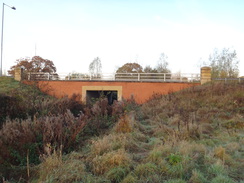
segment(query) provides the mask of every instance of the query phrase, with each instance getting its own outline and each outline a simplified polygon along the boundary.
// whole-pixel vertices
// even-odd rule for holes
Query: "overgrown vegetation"
[[[105,99],[101,99],[90,107],[82,105],[79,115],[71,112],[70,108],[64,108],[71,99],[53,99],[45,96],[41,104],[46,107],[38,108],[40,115],[30,116],[28,112],[27,118],[22,120],[8,118],[4,123],[0,131],[0,144],[1,150],[0,154],[1,172],[0,176],[11,182],[85,182],[100,183],[104,182],[119,183],[155,183],[159,182],[174,183],[193,183],[244,182],[244,169],[243,157],[244,147],[244,85],[239,83],[210,83],[205,85],[194,87],[166,95],[155,95],[143,105],[139,106],[133,100],[116,102],[111,107]],[[46,112],[41,112],[51,106],[56,103],[60,106]],[[79,101],[71,100],[73,104],[78,105]]]
[[[0,80],[0,127],[4,121],[6,121],[7,117],[12,120],[16,119],[20,120],[29,118],[30,116],[33,120],[34,117],[38,118],[39,117],[46,116],[49,114],[62,114],[68,110],[70,110],[76,117],[85,107],[79,102],[80,96],[74,94],[70,100],[66,96],[60,100],[58,100],[43,93],[38,89],[38,84],[34,82],[31,86],[26,85],[18,82],[11,78],[5,77],[1,77]]]

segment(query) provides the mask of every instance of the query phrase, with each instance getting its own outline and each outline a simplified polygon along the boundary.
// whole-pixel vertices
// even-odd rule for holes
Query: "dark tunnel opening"
[[[118,100],[118,92],[116,91],[102,91],[96,90],[96,91],[94,90],[90,91],[92,90],[87,90],[86,96],[86,100],[87,104],[92,104],[92,103],[100,98],[102,98],[106,97],[108,100],[109,105],[112,105],[114,101],[114,100]]]

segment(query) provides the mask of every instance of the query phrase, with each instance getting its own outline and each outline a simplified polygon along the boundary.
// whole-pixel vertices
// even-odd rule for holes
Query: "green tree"
[[[237,78],[239,74],[239,67],[238,69],[239,64],[239,60],[237,57],[237,55],[236,50],[233,50],[229,48],[223,48],[220,52],[218,49],[214,49],[213,53],[209,56],[209,62],[212,69],[212,78]]]
[[[143,71],[143,70],[142,66],[137,63],[127,63],[125,64],[119,68],[117,69],[116,73],[142,73]]]
[[[99,57],[97,57],[90,63],[89,67],[89,71],[92,77],[95,78],[99,78],[101,77],[102,69],[102,65],[101,61]]]
[[[35,56],[31,58],[25,58],[17,59],[16,61],[16,65],[12,66],[8,72],[8,74],[13,75],[14,75],[15,69],[17,67],[22,67],[24,70],[24,72],[39,72],[54,73],[56,72],[56,68],[53,62],[53,61],[47,59],[43,59],[43,58],[39,56]]]

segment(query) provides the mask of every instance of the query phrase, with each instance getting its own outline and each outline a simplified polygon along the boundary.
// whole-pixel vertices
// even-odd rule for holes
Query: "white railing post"
[[[164,83],[166,80],[166,74],[164,72]]]
[[[138,73],[138,81],[140,81],[140,73]]]

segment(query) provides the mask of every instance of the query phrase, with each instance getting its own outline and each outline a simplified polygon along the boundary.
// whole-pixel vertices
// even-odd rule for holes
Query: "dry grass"
[[[235,142],[231,142],[227,144],[226,147],[227,152],[232,153],[236,152],[237,151],[241,150],[241,145],[239,143]]]
[[[121,182],[122,183],[137,183],[138,181],[138,179],[134,176],[131,174],[127,175]]]
[[[121,134],[109,134],[100,139],[96,140],[92,140],[91,151],[90,157],[91,156],[93,157],[98,155],[99,156],[104,154],[105,153],[116,150],[123,148],[123,149],[125,148],[126,140],[127,140],[126,136],[125,136]]]
[[[194,142],[185,141],[181,141],[177,146],[178,150],[179,153],[185,156],[196,156],[200,154],[204,156],[207,152],[206,146],[205,146],[202,144],[198,144]]]
[[[82,155],[77,153],[73,153],[69,154],[63,161],[61,154],[54,152],[54,153],[46,158],[45,159],[39,167],[39,182],[60,182],[62,183],[80,181],[85,180],[87,176],[86,173],[86,169],[85,165],[82,160]]]
[[[230,160],[230,156],[226,153],[226,149],[221,146],[217,147],[214,149],[214,156],[219,159],[223,161],[224,164],[226,160]]]
[[[114,130],[117,132],[125,133],[129,133],[133,131],[133,127],[134,128],[136,124],[135,119],[135,115],[133,111],[128,114],[123,115],[119,120],[114,127]]]
[[[192,172],[191,178],[189,179],[189,183],[203,183],[207,182],[207,181],[203,174],[198,170],[194,169]]]
[[[144,164],[142,163],[138,165],[135,169],[135,172],[134,170],[136,177],[137,175],[139,179],[143,177],[149,177],[150,175],[157,174],[159,171],[158,167],[155,164],[151,163],[146,163]]]
[[[132,166],[132,161],[131,156],[122,149],[119,149],[119,150],[106,153],[101,156],[96,156],[96,157],[92,159],[91,164],[92,172],[97,175],[101,175],[115,167],[124,167],[126,168]]]

